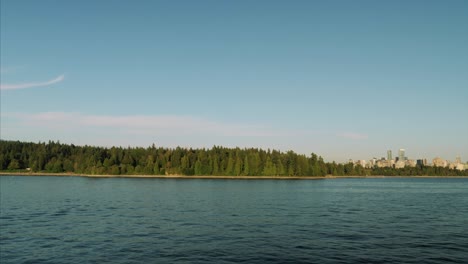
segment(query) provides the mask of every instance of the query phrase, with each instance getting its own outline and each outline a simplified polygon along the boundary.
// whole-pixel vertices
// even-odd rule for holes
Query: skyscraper
[[[405,149],[399,149],[398,156],[399,161],[404,161],[405,159]]]
[[[393,151],[389,150],[387,152],[387,160],[392,160],[392,152]]]

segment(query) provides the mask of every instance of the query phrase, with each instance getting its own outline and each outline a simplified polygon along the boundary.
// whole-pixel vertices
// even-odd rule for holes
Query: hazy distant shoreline
[[[0,172],[0,176],[43,176],[78,177],[101,178],[147,178],[170,179],[254,179],[274,179],[285,180],[289,179],[293,180],[298,179],[317,179],[334,178],[335,176],[324,177],[322,176],[283,176],[201,176],[171,175],[112,175],[102,174],[98,175],[88,174],[62,173],[36,173]]]
[[[35,173],[13,172],[0,172],[0,176],[46,176],[69,177],[77,177],[100,178],[146,178],[169,179],[234,179],[257,180],[261,179],[270,180],[310,180],[329,179],[352,178],[468,178],[468,176],[387,176],[379,175],[361,176],[357,175],[355,176],[334,176],[330,175],[326,176],[197,176],[175,175],[108,175],[104,174],[100,175],[68,173]]]

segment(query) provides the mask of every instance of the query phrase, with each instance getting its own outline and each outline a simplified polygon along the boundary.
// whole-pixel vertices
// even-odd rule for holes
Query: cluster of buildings
[[[418,159],[416,160],[412,159],[408,159],[405,155],[405,149],[399,149],[398,154],[395,158],[393,158],[391,149],[387,151],[387,158],[383,157],[379,159],[373,158],[367,161],[365,160],[360,160],[354,161],[350,158],[349,162],[367,168],[381,168],[385,167],[396,168],[412,167],[421,166],[426,166],[430,165],[438,167],[447,167],[451,169],[463,170],[468,169],[468,163],[464,164],[459,157],[456,158],[454,162],[453,162],[437,157],[432,160],[432,164],[428,164],[427,159]]]

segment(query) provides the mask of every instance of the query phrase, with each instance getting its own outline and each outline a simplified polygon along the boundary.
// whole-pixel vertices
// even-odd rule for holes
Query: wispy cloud
[[[337,136],[349,139],[356,140],[361,140],[369,138],[367,134],[354,133],[346,132],[344,133],[338,133]]]
[[[41,113],[30,114],[20,113],[4,113],[2,116],[16,119],[30,126],[45,127],[60,129],[66,128],[75,129],[83,129],[100,128],[109,129],[123,133],[143,135],[200,135],[231,136],[282,136],[289,132],[275,130],[265,126],[254,124],[248,124],[230,123],[215,121],[203,118],[188,116],[160,115],[126,115],[122,116],[100,115],[91,115],[69,112],[45,112]]]
[[[61,75],[53,79],[43,82],[30,82],[26,83],[8,84],[0,84],[0,90],[10,90],[23,89],[37,87],[47,86],[58,83],[64,80],[65,79],[65,75]]]

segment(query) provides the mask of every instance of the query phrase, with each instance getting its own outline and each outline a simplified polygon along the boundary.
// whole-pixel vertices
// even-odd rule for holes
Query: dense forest
[[[333,175],[337,176],[356,175],[373,175],[404,176],[416,175],[459,176],[468,176],[468,170],[460,171],[444,168],[427,166],[407,167],[402,169],[384,168],[364,168],[360,165],[346,164],[338,164],[334,162],[326,162],[319,156],[313,153],[309,156],[294,153],[293,151],[283,152],[275,150],[264,150],[256,148],[228,148],[215,146],[210,149],[172,148],[164,148],[153,145],[147,148],[135,147],[124,148],[120,147],[109,148],[90,146],[77,146],[53,141],[36,143],[0,140],[0,171],[24,171],[56,173],[97,174],[124,175],[188,175],[245,176],[318,176]]]

